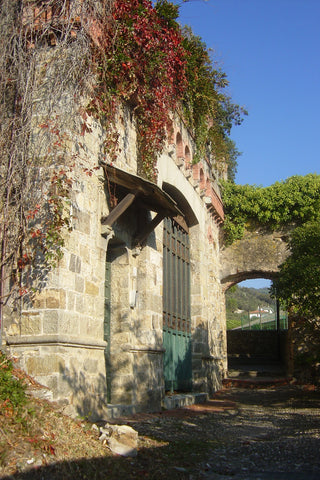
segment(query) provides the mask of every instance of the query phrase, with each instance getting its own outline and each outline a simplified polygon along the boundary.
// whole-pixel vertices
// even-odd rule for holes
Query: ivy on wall
[[[22,294],[44,284],[44,273],[55,267],[62,256],[66,229],[70,228],[69,202],[72,190],[73,164],[78,165],[83,173],[89,174],[86,153],[81,142],[77,142],[80,150],[73,153],[70,145],[75,145],[74,138],[83,136],[90,129],[87,115],[96,115],[105,127],[104,147],[108,161],[114,161],[119,153],[118,134],[116,120],[119,107],[124,104],[128,105],[135,120],[138,140],[139,174],[156,181],[156,161],[166,142],[168,121],[174,112],[178,112],[194,135],[196,149],[194,161],[210,156],[222,165],[229,164],[231,177],[234,169],[237,152],[229,136],[231,125],[240,123],[243,112],[239,106],[233,104],[225,91],[228,84],[224,73],[214,68],[206,45],[188,29],[182,29],[178,23],[179,8],[168,0],[159,0],[153,3],[149,0],[22,0],[2,0],[0,11],[0,24],[3,42],[0,58],[0,146],[1,180],[0,188],[0,323],[4,299],[8,299],[7,284],[15,291],[17,286]],[[90,99],[86,109],[83,104],[83,99]],[[78,119],[82,124],[78,131]]]
[[[258,226],[264,226],[273,231],[290,224],[297,226],[320,218],[320,176],[316,174],[309,174],[305,176],[293,176],[284,181],[279,182],[267,187],[261,187],[249,185],[238,185],[232,182],[224,182],[222,185],[222,197],[225,209],[225,214],[226,218],[224,226],[226,244],[229,244],[238,239],[241,239],[246,229],[251,229]]]
[[[125,102],[132,108],[136,121],[141,174],[152,180],[156,178],[156,167],[157,155],[162,151],[166,138],[166,126],[171,114],[176,111],[180,112],[194,135],[196,148],[194,160],[198,160],[212,154],[217,162],[226,162],[230,167],[230,177],[234,175],[235,161],[238,153],[229,136],[232,125],[241,123],[244,110],[232,103],[230,97],[223,92],[228,84],[225,74],[219,70],[214,69],[208,49],[201,39],[193,34],[190,29],[181,29],[177,21],[179,11],[177,6],[166,0],[158,0],[153,8],[151,0],[115,0],[111,18],[107,18],[99,27],[101,33],[98,40],[98,46],[95,50],[96,70],[100,78],[95,97],[91,104],[91,111],[101,117],[106,117],[110,126],[115,115],[116,106]],[[115,128],[111,125],[108,133],[113,133],[106,141],[106,152],[111,158],[115,158],[117,145]]]

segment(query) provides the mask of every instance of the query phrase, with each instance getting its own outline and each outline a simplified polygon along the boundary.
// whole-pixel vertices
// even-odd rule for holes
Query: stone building
[[[70,212],[73,230],[67,234],[63,257],[56,269],[49,274],[45,288],[37,297],[32,307],[23,307],[19,315],[10,316],[5,325],[3,342],[9,346],[12,354],[17,355],[23,368],[52,391],[54,399],[74,406],[80,414],[88,413],[116,415],[120,412],[161,409],[167,392],[211,393],[220,387],[226,363],[225,321],[224,298],[219,279],[219,233],[223,212],[217,180],[213,173],[211,164],[204,160],[198,164],[192,165],[193,140],[180,119],[175,121],[172,135],[164,152],[158,160],[158,185],[137,176],[137,163],[135,129],[128,111],[124,111],[119,121],[121,153],[115,163],[100,162],[101,169],[91,176],[79,168],[72,189]],[[87,158],[87,169],[95,167],[99,161],[104,128],[90,118],[90,128],[82,140],[90,154]]]
[[[218,182],[223,173],[216,171],[212,158],[203,158],[198,164],[193,164],[194,140],[178,116],[172,120],[165,149],[157,161],[157,185],[138,176],[137,140],[134,120],[128,107],[124,107],[117,120],[120,153],[112,163],[102,154],[108,127],[92,117],[85,118],[86,128],[81,131],[80,124],[84,121],[72,104],[72,96],[66,88],[53,111],[67,127],[64,155],[77,160],[72,172],[73,181],[69,204],[70,232],[65,233],[64,255],[55,269],[47,274],[41,290],[31,304],[23,303],[18,311],[6,311],[2,342],[20,361],[21,367],[51,391],[53,399],[72,407],[79,415],[116,416],[126,412],[157,410],[170,403],[168,394],[184,392],[189,394],[190,401],[195,401],[197,393],[207,395],[220,388],[226,368],[226,344],[224,294],[220,283],[219,236],[224,217]],[[35,115],[34,139],[46,110],[45,89]],[[50,52],[46,50],[39,62],[39,81],[48,82],[48,78],[41,77],[44,63],[50,74]]]

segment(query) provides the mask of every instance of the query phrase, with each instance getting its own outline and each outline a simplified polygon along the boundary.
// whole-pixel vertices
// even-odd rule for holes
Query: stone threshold
[[[184,394],[169,394],[165,396],[163,404],[163,408],[166,410],[170,410],[178,408],[182,408],[187,406],[204,403],[208,400],[208,393],[186,393]]]
[[[196,404],[200,404],[205,403],[208,399],[208,393],[186,393],[184,394],[170,394],[165,396],[162,406],[163,410],[171,410],[179,408],[190,406]],[[114,420],[119,419],[125,417],[131,417],[137,413],[142,413],[140,409],[133,405],[115,404],[108,404],[105,410],[107,420]]]

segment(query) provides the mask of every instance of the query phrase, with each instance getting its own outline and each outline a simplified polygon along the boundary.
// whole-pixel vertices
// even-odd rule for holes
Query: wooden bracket
[[[149,222],[148,222],[139,234],[134,238],[133,245],[135,247],[143,244],[151,232],[159,225],[161,221],[165,218],[166,214],[162,212],[163,213],[159,213]]]
[[[107,225],[111,227],[115,222],[129,207],[133,202],[135,199],[137,195],[136,193],[128,193],[120,202],[111,212],[109,215],[101,218],[101,224],[103,225]]]

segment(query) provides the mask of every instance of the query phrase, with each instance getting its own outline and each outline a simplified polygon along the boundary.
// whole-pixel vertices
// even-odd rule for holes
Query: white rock
[[[137,448],[132,447],[119,442],[119,441],[112,437],[108,439],[108,445],[111,451],[116,454],[127,457],[133,457],[137,456]]]

